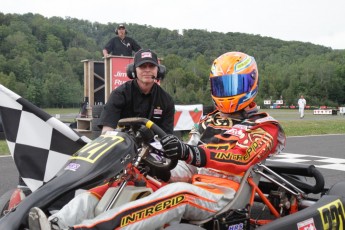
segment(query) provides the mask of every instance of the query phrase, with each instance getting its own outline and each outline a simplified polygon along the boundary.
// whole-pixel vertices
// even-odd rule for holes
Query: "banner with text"
[[[130,78],[128,78],[126,69],[128,64],[133,63],[134,59],[133,57],[119,56],[113,56],[115,57],[111,57],[111,86],[112,86],[111,90],[113,90],[117,88],[117,87],[130,80]],[[158,63],[160,63],[160,59],[158,59]],[[157,82],[158,84],[160,83],[158,82]]]
[[[127,75],[126,71],[127,65],[133,62],[133,57],[112,57],[111,60],[111,73],[112,79],[111,83],[112,89],[113,90],[127,81],[130,80]]]

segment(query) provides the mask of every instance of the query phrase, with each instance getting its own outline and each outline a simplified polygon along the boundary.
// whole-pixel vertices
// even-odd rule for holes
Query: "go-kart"
[[[89,189],[105,183],[111,184],[116,183],[119,187],[110,193],[106,193],[100,201],[96,211],[101,212],[110,209],[125,199],[126,195],[125,189],[129,184],[134,189],[139,187],[151,188],[153,191],[165,185],[165,183],[153,177],[152,172],[162,172],[171,170],[177,165],[177,161],[164,158],[162,152],[153,142],[166,134],[159,127],[149,120],[144,118],[126,118],[119,121],[120,128],[113,132],[99,137],[76,152],[54,178],[26,197],[15,207],[9,210],[2,210],[0,222],[0,229],[16,230],[28,228],[28,214],[30,209],[35,206],[41,208],[46,214],[55,209],[61,208],[61,201],[67,200],[79,189]],[[278,229],[282,230],[303,229],[344,229],[344,206],[345,182],[338,183],[325,192],[324,185],[324,177],[313,165],[279,164],[267,161],[253,166],[245,172],[234,199],[218,213],[208,219],[200,220],[182,220],[181,224],[169,226],[167,229],[243,229]],[[146,189],[142,190],[138,189],[140,194],[130,199],[137,199],[150,192]],[[162,155],[152,157],[153,153]],[[314,194],[322,194],[319,196],[309,196]]]

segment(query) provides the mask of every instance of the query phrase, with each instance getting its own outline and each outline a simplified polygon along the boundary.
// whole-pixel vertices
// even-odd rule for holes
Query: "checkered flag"
[[[58,171],[62,168],[72,154],[91,140],[85,136],[81,136],[72,129],[57,119],[51,116],[25,99],[16,94],[7,88],[0,84],[0,110],[7,143],[10,151],[20,175],[28,187],[33,191],[54,177]]]

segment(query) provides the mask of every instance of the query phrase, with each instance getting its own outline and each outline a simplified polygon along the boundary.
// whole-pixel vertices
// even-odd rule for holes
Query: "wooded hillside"
[[[133,24],[129,23],[125,25],[129,32],[128,36],[134,38],[144,48],[149,48],[157,52],[168,72],[162,85],[173,97],[177,104],[188,104],[201,103],[205,105],[211,105],[208,77],[212,61],[221,54],[230,51],[241,51],[255,57],[259,67],[260,85],[257,100],[258,104],[263,105],[263,100],[278,100],[283,99],[286,105],[296,104],[300,94],[304,95],[309,105],[319,105],[336,106],[345,105],[345,50],[333,50],[328,47],[295,41],[291,42],[252,34],[211,32],[204,30],[184,30],[182,35],[178,31],[144,25]],[[87,59],[102,60],[102,48],[113,35],[118,22],[103,24],[72,18],[62,18],[58,17],[46,18],[41,15],[28,13],[23,15],[0,13],[0,83],[11,89],[35,104],[42,107],[65,107],[78,106],[83,99],[83,65],[80,61]]]

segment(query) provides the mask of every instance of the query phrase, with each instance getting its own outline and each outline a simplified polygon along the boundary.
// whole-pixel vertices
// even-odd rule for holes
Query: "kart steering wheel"
[[[128,126],[133,127],[144,126],[149,129],[153,131],[153,133],[158,135],[159,138],[161,138],[166,135],[167,135],[160,127],[148,119],[144,118],[136,117],[132,117],[134,118],[124,118],[119,120],[118,125],[119,126]],[[142,159],[146,165],[150,167],[150,168],[154,168],[158,170],[170,170],[176,167],[177,163],[178,163],[178,159],[170,159],[162,157],[159,157],[163,159],[159,160],[151,156],[149,156],[143,159]],[[165,150],[161,150],[159,151],[163,151]]]

